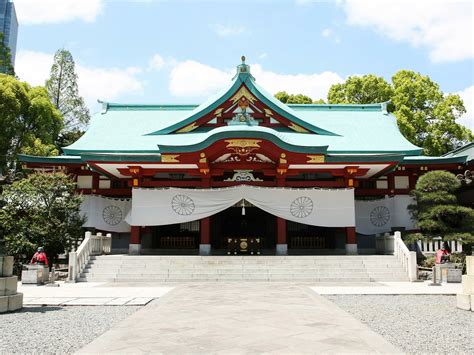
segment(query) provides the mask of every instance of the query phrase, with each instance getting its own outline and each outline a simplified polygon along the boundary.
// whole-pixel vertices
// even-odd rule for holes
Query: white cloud
[[[177,63],[175,67],[171,71],[169,88],[171,93],[176,96],[185,97],[206,97],[218,91],[228,85],[233,75],[233,71],[223,71],[201,63],[191,60]]]
[[[62,23],[77,20],[88,22],[93,22],[100,13],[104,4],[104,0],[14,0],[16,11],[20,25],[30,25],[50,23]]]
[[[171,72],[170,79],[170,91],[173,95],[183,97],[206,97],[213,94],[229,85],[231,79],[235,73],[235,69],[224,71],[192,60],[188,60],[177,64]],[[251,72],[261,86],[273,94],[279,91],[285,91],[295,94],[305,94],[315,99],[326,98],[329,87],[333,84],[345,81],[337,73],[331,72],[326,72],[310,74],[282,74],[264,70],[260,64],[253,64],[251,67]]]
[[[307,95],[314,99],[326,99],[330,86],[334,84],[343,82],[345,80],[335,72],[326,71],[321,73],[303,74],[282,74],[264,70],[258,63],[251,66],[251,73],[256,79],[258,83],[273,94],[279,91],[285,91],[292,94],[302,94]]]
[[[330,37],[332,34],[332,30],[329,28],[325,28],[321,33],[322,36],[328,38],[326,37]]]
[[[467,112],[460,118],[457,122],[472,130],[474,133],[474,85],[468,87],[462,91],[455,93],[458,94],[464,102],[465,107]]]
[[[226,24],[227,25],[220,24],[216,24],[209,27],[219,36],[221,37],[234,36],[242,34],[246,32],[248,32],[247,31],[246,27],[238,25],[234,25]]]
[[[150,60],[148,64],[148,70],[154,70],[158,71],[162,69],[163,68],[165,64],[165,60],[159,54],[155,54]]]
[[[336,43],[340,43],[340,37],[330,28],[326,28],[322,30],[321,33],[322,36],[329,39],[333,39]]]
[[[143,89],[143,84],[136,76],[143,71],[139,68],[134,67],[122,68],[99,68],[91,67],[76,63],[76,72],[78,75],[79,94],[85,99],[87,105],[91,108],[96,108],[96,99],[112,100],[125,94],[141,93]],[[31,85],[44,85],[45,81],[49,77],[54,55],[42,52],[28,51],[20,51],[17,56],[15,71],[20,80],[28,82]]]
[[[265,53],[261,53],[258,57],[260,59],[264,59],[268,57],[268,53],[264,52]]]
[[[431,61],[438,62],[456,61],[474,58],[473,25],[473,2],[468,0],[379,0],[375,1],[357,0],[347,0],[341,3],[346,13],[348,24],[353,25],[372,27],[377,32],[391,39],[402,42],[407,42],[416,47],[422,46],[428,48]]]

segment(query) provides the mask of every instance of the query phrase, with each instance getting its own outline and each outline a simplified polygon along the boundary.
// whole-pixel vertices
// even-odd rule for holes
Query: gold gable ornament
[[[297,125],[292,122],[288,127],[293,130],[299,133],[308,133],[309,131],[302,127]]]
[[[234,104],[241,100],[240,99],[244,97],[247,100],[252,104],[257,100],[248,90],[243,84],[238,91],[237,90],[236,94],[229,100],[233,102],[231,103]]]
[[[200,126],[195,123],[194,121],[193,123],[178,130],[177,133],[186,133],[191,131]]]

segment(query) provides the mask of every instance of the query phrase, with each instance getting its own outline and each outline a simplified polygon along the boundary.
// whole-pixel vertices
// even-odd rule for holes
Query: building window
[[[80,189],[92,189],[93,182],[93,178],[92,176],[80,175],[78,176],[77,177],[77,187]]]
[[[102,179],[100,180],[99,181],[99,189],[110,189],[111,187],[111,181],[107,179]]]
[[[395,189],[409,189],[409,177],[407,176],[396,176],[395,175],[394,180]]]
[[[388,182],[387,177],[384,177],[377,180],[376,181],[376,188],[379,189],[388,189]]]

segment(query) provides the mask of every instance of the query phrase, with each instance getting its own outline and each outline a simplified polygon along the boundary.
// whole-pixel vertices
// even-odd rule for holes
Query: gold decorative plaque
[[[323,155],[307,155],[308,160],[307,163],[324,163],[325,161],[325,156]]]
[[[179,163],[179,160],[177,158],[180,156],[178,155],[164,154],[166,155],[161,155],[161,162],[164,163]]]

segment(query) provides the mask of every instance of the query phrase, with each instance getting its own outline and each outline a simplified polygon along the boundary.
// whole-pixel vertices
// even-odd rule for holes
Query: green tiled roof
[[[463,146],[453,150],[445,154],[440,157],[424,156],[414,156],[404,157],[403,164],[438,164],[461,163],[469,163],[474,161],[474,141]]]
[[[421,154],[422,149],[413,145],[401,135],[394,116],[386,113],[385,104],[357,105],[287,105],[282,103],[259,86],[250,74],[247,66],[243,64],[238,66],[238,72],[227,89],[200,105],[160,105],[103,103],[103,111],[93,116],[89,129],[76,143],[62,149],[68,155],[79,155],[83,153],[144,153],[155,154],[162,151],[181,150],[203,147],[216,139],[228,136],[237,137],[262,136],[288,148],[303,151],[324,151],[329,154],[376,154],[417,155]],[[189,124],[203,115],[213,110],[230,97],[240,86],[244,83],[254,96],[272,109],[296,124],[307,129],[310,133],[300,133],[292,131],[279,131],[268,127],[240,125],[219,127],[208,131],[197,130],[186,133],[173,134],[176,130]]]

